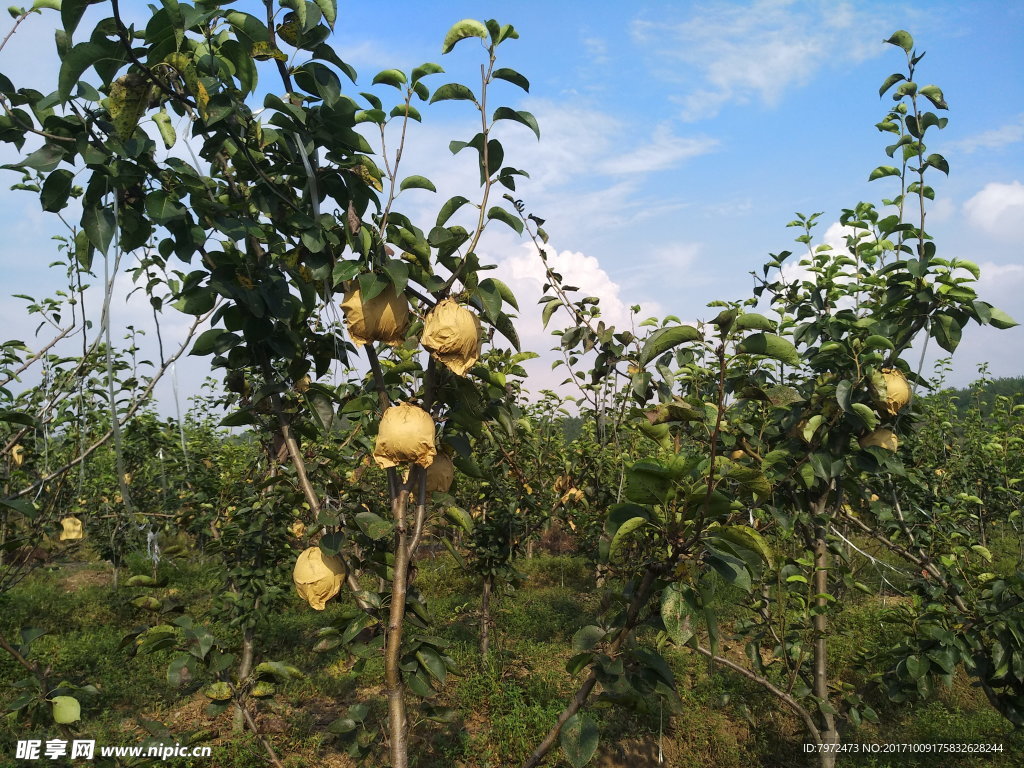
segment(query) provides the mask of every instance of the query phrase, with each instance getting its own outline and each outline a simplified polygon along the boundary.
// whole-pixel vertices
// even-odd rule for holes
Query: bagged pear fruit
[[[900,370],[893,368],[886,368],[871,373],[871,390],[874,402],[879,412],[890,416],[894,416],[909,403],[911,395],[910,386],[905,376]]]
[[[59,540],[63,541],[70,540],[79,540],[84,538],[83,524],[77,517],[71,516],[61,519],[62,530],[59,536]]]
[[[427,494],[434,492],[448,493],[454,479],[454,465],[450,456],[443,452],[438,452],[431,463],[426,469],[426,490]],[[411,491],[414,495],[417,490],[414,486]],[[408,478],[408,472],[405,477]]]
[[[293,570],[293,582],[298,593],[314,610],[324,610],[326,602],[338,594],[346,576],[345,565],[340,558],[323,554],[319,547],[306,548],[299,556]]]
[[[892,430],[887,428],[879,428],[860,438],[859,443],[862,448],[875,447],[879,447],[894,453],[898,448],[899,443],[898,438]]]
[[[447,493],[453,483],[455,470],[452,458],[442,451],[435,456],[434,460],[426,469],[426,489],[428,493],[435,492]]]
[[[476,315],[450,298],[439,302],[426,316],[421,340],[422,346],[457,375],[462,376],[474,365],[480,356],[481,338],[481,325]]]
[[[381,293],[368,301],[363,301],[361,289],[355,287],[346,292],[341,305],[350,337],[355,344],[360,346],[377,340],[394,346],[403,343],[409,319],[409,306],[405,296],[396,292],[394,286],[388,285]]]
[[[376,462],[380,467],[386,469],[405,463],[415,463],[428,468],[436,456],[434,421],[428,413],[419,407],[406,403],[400,403],[385,410],[380,422],[373,455]]]

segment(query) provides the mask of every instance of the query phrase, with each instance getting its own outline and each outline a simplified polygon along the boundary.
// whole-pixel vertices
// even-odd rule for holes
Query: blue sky
[[[481,52],[470,40],[442,58],[439,44],[449,25],[464,16],[514,24],[522,37],[502,46],[500,64],[518,69],[532,81],[529,95],[502,85],[491,99],[535,113],[541,126],[541,141],[515,124],[502,131],[507,162],[532,173],[516,192],[546,223],[557,261],[571,282],[602,298],[612,322],[625,321],[629,304],[639,303],[651,314],[676,314],[687,321],[706,316],[708,300],[745,298],[752,288],[749,274],[777,250],[796,249],[786,225],[795,212],[823,212],[817,240],[837,243],[840,209],[895,194],[889,181],[866,182],[871,169],[886,162],[885,139],[874,127],[892,102],[878,98],[879,83],[904,65],[901,51],[880,42],[897,29],[907,29],[927,55],[919,66],[919,82],[938,84],[951,108],[949,127],[928,144],[950,162],[950,177],[932,177],[937,194],[928,223],[942,256],[968,258],[982,265],[981,297],[1024,320],[1024,62],[1024,4],[1013,2],[720,2],[698,3],[526,2],[341,3],[334,42],[341,55],[358,69],[363,91],[378,70],[436,61],[448,70],[431,84],[477,78]],[[465,103],[451,102],[423,108],[424,124],[412,132],[401,175],[421,172],[438,184],[438,196],[411,190],[398,207],[428,228],[440,204],[454,193],[473,198],[474,173],[467,156],[450,157],[447,141],[470,138],[479,125]],[[45,271],[57,227],[42,214],[32,194],[3,191],[0,218],[8,235],[0,245],[1,293],[40,293],[61,276]],[[482,249],[521,297],[523,341],[538,352],[552,347],[534,310],[540,287],[539,261],[511,232],[493,232]],[[985,360],[995,375],[1024,374],[1024,331],[970,328],[954,360],[953,383],[967,383]],[[0,56],[0,69],[17,84],[48,90],[57,68],[48,60],[56,13],[29,20]],[[31,334],[15,301],[0,298],[6,336]],[[194,391],[206,364],[194,359],[178,366],[184,392]],[[555,384],[548,357],[531,368],[533,388]],[[141,307],[118,306],[114,322],[146,324]],[[166,332],[180,330],[185,324],[168,316]]]

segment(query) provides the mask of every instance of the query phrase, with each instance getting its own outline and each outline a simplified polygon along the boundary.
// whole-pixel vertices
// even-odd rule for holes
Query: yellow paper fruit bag
[[[395,346],[403,342],[409,319],[409,307],[405,296],[397,293],[393,286],[389,286],[371,300],[364,302],[359,287],[346,292],[341,305],[350,337],[355,344],[360,346],[373,341],[380,341]]]
[[[79,540],[84,538],[83,524],[77,517],[71,516],[61,519],[62,530],[59,536],[59,540],[63,541],[68,540]]]
[[[900,370],[892,368],[886,368],[871,376],[871,386],[873,398],[876,406],[881,413],[894,416],[909,403],[911,395],[910,386],[905,376]]]
[[[377,464],[385,469],[404,463],[415,463],[427,468],[433,462],[436,454],[434,421],[428,413],[419,407],[406,403],[401,403],[386,409],[380,423],[373,456]]]
[[[887,428],[879,428],[860,438],[859,443],[862,448],[875,447],[880,447],[891,452],[895,452],[898,448],[899,443],[898,438],[892,430]]]
[[[298,556],[293,572],[293,582],[298,593],[314,610],[324,610],[326,602],[338,593],[346,576],[346,569],[340,558],[323,554],[319,547],[309,547]]]
[[[445,299],[436,305],[426,316],[421,341],[422,346],[457,375],[464,376],[479,358],[481,343],[481,325],[476,315],[452,299]]]

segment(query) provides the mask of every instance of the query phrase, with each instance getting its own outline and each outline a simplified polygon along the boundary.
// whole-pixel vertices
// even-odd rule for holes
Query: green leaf
[[[933,316],[931,323],[931,335],[942,348],[950,353],[954,352],[960,341],[962,336],[962,330],[958,322],[952,316],[945,314],[937,314]]]
[[[478,37],[484,39],[489,35],[486,26],[480,22],[472,19],[463,19],[452,26],[445,35],[442,46],[442,54],[448,54],[460,40],[470,37]]]
[[[204,331],[196,341],[188,354],[194,354],[200,356],[207,354],[213,354],[216,349],[218,340],[225,334],[232,336],[235,334],[229,334],[221,328],[212,328],[208,331]]]
[[[480,283],[487,283],[493,285],[495,289],[505,303],[517,310],[519,309],[518,303],[512,290],[503,282],[495,278],[488,278]]]
[[[74,174],[65,168],[52,171],[42,186],[40,196],[43,210],[50,212],[57,212],[63,209],[66,205],[72,189],[74,180]]]
[[[434,74],[444,73],[445,70],[439,65],[435,63],[428,62],[414,68],[411,72],[411,82],[415,83],[423,77]]]
[[[679,325],[659,329],[650,335],[646,340],[638,358],[638,362],[641,367],[670,349],[684,343],[695,341],[701,339],[701,334],[695,327],[686,325]]]
[[[63,150],[55,144],[47,143],[41,147],[27,156],[27,157],[15,166],[9,165],[4,167],[12,168],[17,167],[28,168],[45,172],[51,170],[57,166],[63,158],[64,154]]]
[[[972,545],[971,548],[972,550],[983,558],[990,563],[993,561],[993,557],[989,549],[982,545]]]
[[[906,658],[905,662],[907,670],[911,677],[916,680],[925,676],[930,668],[929,662],[915,655],[911,655]]]
[[[425,189],[436,193],[436,186],[428,179],[419,175],[414,175],[405,178],[400,185],[400,190],[415,189]]]
[[[879,166],[870,173],[868,181],[890,176],[899,176],[900,172],[897,168],[890,166]]]
[[[857,415],[864,424],[867,430],[874,430],[878,423],[878,417],[874,410],[864,403],[852,403],[850,407],[853,412]]]
[[[399,70],[395,69],[388,69],[380,72],[372,79],[372,84],[386,84],[400,89],[402,85],[407,82],[407,78],[405,74]]]
[[[157,125],[162,141],[167,149],[172,148],[176,142],[176,133],[170,117],[165,108],[161,108],[158,113],[154,115],[153,120]]]
[[[998,329],[1008,329],[1020,325],[1012,317],[1005,312],[994,307],[990,307],[990,317],[989,324]]]
[[[359,528],[370,538],[376,541],[381,539],[391,534],[393,527],[391,523],[372,512],[368,511],[363,511],[355,515],[355,521]]]
[[[798,366],[801,360],[800,356],[793,344],[788,340],[774,334],[758,333],[747,337],[737,346],[738,353],[760,355],[779,360],[787,365]]]
[[[606,631],[595,625],[586,625],[577,631],[572,638],[571,647],[576,652],[592,651],[597,645],[607,635]]]
[[[187,212],[184,206],[162,189],[157,189],[147,195],[145,204],[146,212],[156,223],[162,224],[185,217]]]
[[[497,318],[494,323],[494,327],[511,343],[517,352],[521,349],[521,345],[519,337],[511,318],[502,312]]]
[[[892,44],[901,48],[906,52],[910,52],[914,45],[912,37],[910,33],[904,30],[899,30],[893,34],[890,38],[884,41],[886,43]]]
[[[878,335],[869,335],[864,341],[864,350],[882,349],[894,350],[894,345],[888,338]]]
[[[715,535],[729,542],[753,551],[759,554],[769,569],[774,568],[774,558],[770,547],[765,539],[757,530],[745,525],[731,525],[714,529]]]
[[[403,103],[394,107],[389,114],[392,117],[399,117],[412,119],[418,122],[422,122],[422,118],[418,110],[414,107]]]
[[[808,419],[802,430],[801,435],[802,439],[806,442],[811,442],[817,430],[824,421],[824,416],[820,414],[816,414]]]
[[[521,235],[523,232],[523,222],[505,209],[498,206],[494,206],[488,210],[487,217],[488,220],[498,220],[505,223]]]
[[[529,82],[527,78],[515,70],[508,68],[500,68],[492,72],[492,77],[504,80],[518,86],[529,93]]]
[[[879,96],[881,97],[896,83],[906,79],[905,75],[898,73],[894,73],[887,78],[879,90]]]
[[[91,66],[108,55],[106,47],[96,43],[89,42],[75,45],[62,60],[58,77],[58,94],[61,102],[67,101],[83,73]]]
[[[384,263],[383,268],[394,287],[396,293],[400,294],[404,292],[408,282],[409,274],[409,266],[405,261],[398,259],[389,259]]]
[[[317,6],[320,10],[329,27],[333,30],[336,21],[337,13],[337,0],[314,0]]]
[[[51,700],[52,708],[52,715],[55,723],[65,725],[81,720],[81,707],[79,701],[73,696],[56,696]]]
[[[942,155],[936,154],[930,154],[926,159],[927,165],[933,167],[947,175],[949,174],[949,166],[947,161]]]
[[[468,199],[462,196],[454,196],[447,201],[442,207],[438,215],[435,225],[439,227],[444,225],[456,211],[469,202]]]
[[[85,11],[91,0],[63,0],[60,7],[62,24],[65,32],[70,36],[74,33]]]
[[[739,330],[771,331],[775,329],[775,323],[767,317],[757,313],[743,313],[736,318],[734,322],[734,327]]]
[[[415,653],[416,658],[431,676],[443,684],[447,675],[447,669],[445,663],[437,652],[432,648],[428,646],[421,646]]]
[[[491,120],[496,121],[504,119],[515,121],[527,126],[533,131],[538,139],[540,139],[540,133],[539,126],[536,119],[531,113],[520,110],[516,110],[506,107],[499,107],[495,111]]]
[[[441,86],[434,92],[430,99],[429,103],[433,104],[440,101],[451,100],[467,100],[476,102],[475,96],[469,88],[459,83],[450,83]]]
[[[599,732],[596,724],[588,714],[578,712],[563,723],[560,735],[560,743],[563,751],[573,768],[582,768],[590,762],[596,753],[599,742]]]
[[[938,86],[932,85],[927,85],[919,89],[919,93],[929,99],[936,109],[948,109],[948,105],[944,99],[943,91]]]
[[[643,517],[634,517],[624,522],[616,531],[612,539],[609,549],[609,559],[613,561],[628,537],[643,526],[647,525],[649,521]]]
[[[468,534],[472,533],[474,526],[473,520],[470,514],[463,508],[453,505],[449,505],[445,510],[445,516],[453,523],[459,526]]]
[[[86,208],[82,217],[82,225],[92,245],[104,255],[106,255],[114,234],[116,224],[113,212],[111,209],[94,204]]]
[[[214,701],[229,701],[232,697],[232,692],[229,683],[225,681],[219,681],[211,684],[203,689],[203,694],[208,698]]]
[[[661,615],[668,637],[678,646],[684,646],[694,635],[691,622],[686,620],[692,615],[690,609],[683,595],[680,587],[676,584],[670,584],[663,590],[661,598]]]

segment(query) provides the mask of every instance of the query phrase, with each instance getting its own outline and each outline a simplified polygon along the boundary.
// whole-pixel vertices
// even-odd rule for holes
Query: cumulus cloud
[[[530,378],[527,384],[533,393],[546,388],[573,395],[574,389],[561,387],[560,383],[566,376],[564,369],[551,370],[551,363],[558,357],[547,352],[557,344],[558,339],[550,334],[554,330],[572,327],[572,319],[564,309],[556,310],[545,330],[542,323],[538,304],[546,278],[543,262],[533,245],[523,244],[501,255],[491,254],[491,258],[498,266],[495,275],[509,286],[516,295],[521,311],[516,324],[524,348],[541,353],[541,358],[526,365]],[[630,307],[635,303],[640,305],[639,319],[662,314],[662,308],[655,302],[633,302],[622,295],[622,288],[601,265],[598,259],[577,251],[548,249],[548,262],[553,270],[563,276],[565,283],[580,288],[575,297],[593,296],[599,298],[603,321],[620,329],[632,329],[633,316]]]
[[[796,3],[785,0],[757,0],[751,3],[716,3],[698,7],[685,19],[676,23],[639,18],[630,27],[634,41],[650,50],[652,71],[665,79],[696,84],[673,97],[682,105],[683,118],[690,121],[713,117],[729,102],[745,103],[756,97],[769,106],[776,105],[786,91],[807,84],[821,67],[858,62],[883,52],[881,41],[889,22],[849,3]]]
[[[719,145],[718,140],[708,137],[682,137],[674,135],[667,125],[662,124],[656,127],[649,142],[630,152],[610,158],[599,164],[598,169],[611,174],[628,174],[647,173],[670,168],[684,160],[711,152]]]
[[[948,154],[955,152],[970,154],[982,150],[1000,149],[1009,145],[1024,141],[1024,113],[1008,124],[979,133],[950,143],[945,150]]]
[[[967,219],[970,224],[995,237],[1004,238],[1018,237],[1024,234],[1024,185],[1015,180],[1009,183],[991,182],[963,204],[963,209]]]

